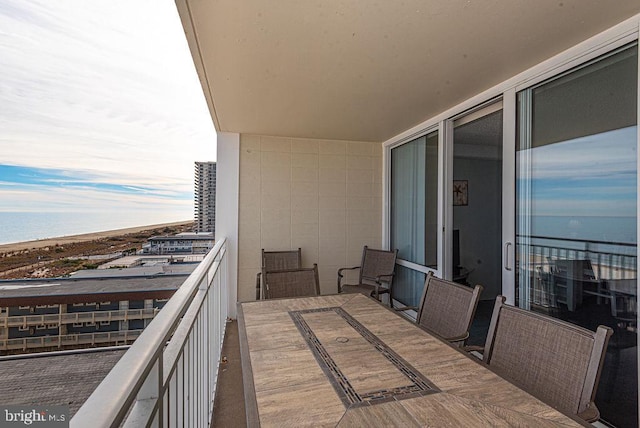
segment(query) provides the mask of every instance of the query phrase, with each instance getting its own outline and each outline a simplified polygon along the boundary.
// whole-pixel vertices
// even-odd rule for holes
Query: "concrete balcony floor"
[[[237,319],[227,323],[225,336],[223,344],[222,353],[223,358],[226,357],[226,362],[222,362],[219,369],[217,389],[214,402],[214,411],[211,425],[213,428],[242,427],[246,427],[246,417],[240,352]]]

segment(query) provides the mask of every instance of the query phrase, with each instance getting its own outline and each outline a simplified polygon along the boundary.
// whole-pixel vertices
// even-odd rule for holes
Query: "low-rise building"
[[[0,281],[0,355],[14,353],[126,344],[133,342],[185,280],[189,272],[180,272],[146,276],[108,276],[93,278],[59,278],[53,279]]]
[[[143,246],[143,254],[205,254],[213,248],[214,242],[213,232],[186,232],[177,234],[173,236],[156,236],[148,239],[148,243]]]
[[[183,272],[191,272],[199,262],[203,260],[205,254],[179,254],[153,255],[149,254],[147,255],[135,255],[123,257],[104,263],[97,267],[96,272],[91,272],[91,270],[78,271],[72,274],[76,278],[80,272],[85,276],[100,276],[108,274],[103,271],[112,271],[114,270],[124,272],[129,276],[133,274],[138,275],[142,272],[148,272],[147,275],[162,273]]]

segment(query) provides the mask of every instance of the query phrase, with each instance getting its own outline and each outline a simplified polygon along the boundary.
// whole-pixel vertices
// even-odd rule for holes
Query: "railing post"
[[[132,428],[144,426],[150,426],[156,428],[162,428],[163,418],[159,417],[162,413],[163,406],[161,397],[162,385],[162,371],[163,367],[162,360],[162,355],[160,354],[139,390],[131,413],[125,424],[125,428]],[[150,419],[152,424],[147,424]]]

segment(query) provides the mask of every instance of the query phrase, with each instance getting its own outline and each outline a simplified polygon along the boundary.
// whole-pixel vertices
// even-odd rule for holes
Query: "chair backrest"
[[[426,278],[417,316],[417,323],[423,326],[446,340],[462,342],[467,338],[483,288],[480,284],[473,288],[435,277],[430,271]]]
[[[392,275],[395,270],[395,266],[398,250],[381,250],[368,248],[368,246],[364,246],[363,251],[361,266],[359,273],[359,283],[365,283],[368,281],[375,282],[377,277],[383,275]],[[392,278],[391,276],[388,281],[391,282]]]
[[[569,278],[581,280],[594,280],[596,277],[592,265],[591,260],[587,259],[552,259],[553,273],[564,276]]]
[[[312,268],[288,269],[289,270],[269,271],[263,270],[263,275],[265,283],[264,296],[267,299],[291,297],[316,296],[320,294],[318,272],[316,263]]]
[[[268,271],[297,269],[302,267],[301,248],[296,249],[298,250],[278,251],[266,251],[262,248],[262,268]]]
[[[592,422],[600,417],[593,401],[597,388],[608,341],[612,331],[609,327],[599,326],[596,332],[547,316],[504,304],[504,296],[497,296],[485,346],[483,359],[494,371],[523,388],[527,391],[566,413],[576,415]]]

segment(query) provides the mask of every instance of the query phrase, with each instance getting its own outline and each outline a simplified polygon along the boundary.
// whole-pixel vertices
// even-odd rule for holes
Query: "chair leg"
[[[381,298],[381,294],[377,291],[379,290],[372,290],[370,294],[370,296],[382,303]],[[391,298],[391,294],[387,291],[385,291],[384,294],[388,294],[389,296],[389,301],[388,306],[391,308],[393,308],[393,302]]]

